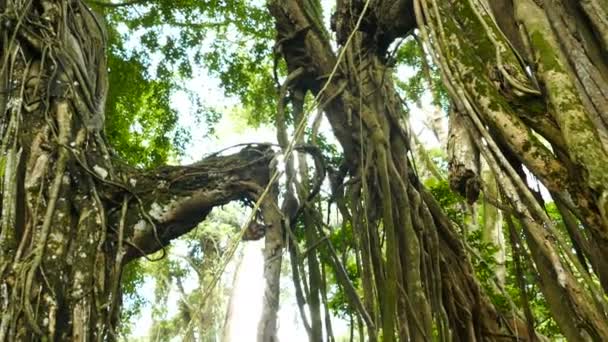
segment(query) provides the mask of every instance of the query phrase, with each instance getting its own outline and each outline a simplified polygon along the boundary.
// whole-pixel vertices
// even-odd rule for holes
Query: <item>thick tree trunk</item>
[[[380,307],[381,314],[376,326],[382,330],[383,341],[391,341],[395,339],[420,341],[430,339],[435,332],[444,340],[470,341],[488,339],[498,339],[511,333],[479,288],[462,246],[451,225],[437,204],[421,185],[412,171],[406,158],[409,147],[409,139],[402,125],[403,112],[384,59],[385,50],[392,40],[412,28],[404,23],[414,23],[411,3],[404,1],[387,1],[375,2],[365,15],[364,23],[350,39],[349,37],[364,6],[361,2],[339,1],[332,21],[344,55],[340,61],[334,54],[320,19],[314,10],[316,2],[272,1],[269,6],[276,21],[278,33],[277,42],[290,71],[302,68],[307,71],[294,84],[294,88],[315,93],[324,90],[319,102],[323,104],[329,101],[324,108],[336,136],[343,147],[351,178],[359,181],[350,190],[355,202],[363,202],[364,225],[353,225],[363,230],[357,234],[370,237],[372,268],[378,292],[367,293]],[[386,235],[386,246],[380,247],[376,228]],[[368,331],[371,339],[379,331]],[[388,19],[399,12],[399,19]],[[337,62],[339,66],[335,74],[333,68]],[[387,251],[384,256],[380,255],[381,250]]]
[[[605,268],[598,263],[597,253],[605,253],[607,225],[605,217],[608,156],[605,143],[606,129],[602,114],[606,112],[606,51],[601,48],[602,31],[592,19],[597,17],[597,13],[590,14],[586,8],[597,4],[569,1],[502,0],[493,3],[492,8],[500,19],[496,21],[485,1],[472,0],[457,2],[426,0],[414,0],[420,32],[441,70],[445,85],[456,109],[464,115],[467,129],[493,172],[502,193],[520,222],[526,237],[526,242],[539,274],[540,286],[552,312],[564,334],[570,340],[604,340],[608,338],[608,316],[605,294],[597,284],[596,276],[606,290]],[[585,258],[594,263],[593,274],[588,273],[567,242],[562,239],[542,206],[544,201],[527,184],[524,166],[549,189],[566,214],[573,213],[585,227],[579,232],[573,230],[576,223],[569,219],[572,240],[583,242],[581,231],[592,238],[598,248],[587,246]],[[606,17],[606,7],[596,6],[602,17]]]
[[[607,131],[608,85],[606,6],[600,1],[544,0],[505,0],[491,4],[492,9],[509,15],[496,21],[482,1],[415,0],[416,17],[412,0],[366,2],[340,0],[332,22],[343,54],[337,57],[321,24],[319,1],[270,1],[278,32],[277,42],[290,71],[304,69],[292,86],[300,91],[324,92],[319,100],[343,149],[351,181],[348,191],[354,208],[364,208],[352,225],[365,242],[363,268],[372,279],[364,287],[368,312],[376,305],[380,314],[366,320],[372,341],[381,329],[383,340],[428,340],[437,333],[440,339],[463,341],[509,338],[513,331],[508,320],[502,320],[480,289],[454,228],[411,170],[408,159],[409,139],[402,123],[403,114],[385,59],[387,46],[415,27],[415,21],[437,60],[456,109],[466,117],[465,126],[495,174],[501,190],[520,220],[548,304],[569,340],[608,339],[605,291],[608,286],[608,273],[602,262],[608,255],[608,135]],[[1,184],[0,255],[0,340],[113,340],[120,295],[119,283],[122,264],[160,249],[204,219],[212,207],[239,198],[257,199],[268,180],[272,152],[266,147],[248,148],[232,156],[215,156],[188,167],[164,167],[144,173],[121,165],[108,150],[103,135],[104,107],[107,90],[105,55],[106,39],[102,21],[80,1],[1,1],[3,27],[0,36],[0,168]],[[282,242],[282,221],[274,203],[265,203],[265,219],[270,226],[266,252],[267,312],[260,326],[260,340],[274,339]],[[555,195],[568,222],[572,241],[578,241],[595,274],[588,274],[553,230],[552,224],[522,178],[523,165]],[[605,290],[603,294],[591,276],[597,276]],[[577,219],[585,227],[577,234]]]
[[[122,266],[130,260],[159,250],[203,220],[213,207],[240,198],[257,199],[269,176],[268,165],[274,153],[267,147],[249,147],[231,156],[212,156],[199,163],[183,167],[165,167],[145,172],[123,166],[108,150],[103,136],[104,107],[108,86],[105,59],[106,38],[102,20],[81,1],[9,1],[0,2],[3,24],[0,35],[0,133],[2,139],[0,163],[1,187],[0,270],[0,341],[58,340],[62,341],[113,340],[120,303],[119,285]]]

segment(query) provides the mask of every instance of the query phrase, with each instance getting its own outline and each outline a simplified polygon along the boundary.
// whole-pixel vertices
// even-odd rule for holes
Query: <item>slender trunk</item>
[[[500,198],[497,183],[494,178],[494,176],[490,169],[482,168],[482,172],[481,176],[485,185],[485,190],[483,204],[483,222],[482,241],[493,246],[496,250],[493,256],[495,263],[494,267],[497,281],[500,288],[504,289],[506,278],[506,257],[503,227],[503,219],[502,212],[489,201]]]
[[[236,317],[236,312],[238,311],[237,302],[237,288],[243,285],[242,283],[241,274],[244,256],[247,253],[243,250],[237,257],[236,265],[233,278],[230,298],[228,304],[225,316],[224,324],[222,330],[222,342],[230,342],[236,339],[232,336],[234,329],[233,325]]]
[[[280,279],[284,238],[282,214],[278,210],[276,203],[272,198],[263,203],[262,211],[264,216],[264,219],[268,227],[265,234],[264,261],[264,276],[265,284],[263,298],[261,318],[258,327],[257,340],[260,342],[273,342],[278,341],[277,335],[280,288]]]

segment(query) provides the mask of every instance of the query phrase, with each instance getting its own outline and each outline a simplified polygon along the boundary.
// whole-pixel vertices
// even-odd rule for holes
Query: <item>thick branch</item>
[[[140,199],[132,202],[132,206],[139,206],[128,219],[130,246],[127,250],[125,260],[131,260],[137,257],[155,252],[168,245],[171,240],[187,233],[206,217],[215,206],[222,205],[234,200],[256,200],[260,189],[269,182],[269,165],[275,153],[267,146],[246,147],[239,152],[228,156],[212,156],[189,166],[164,166],[151,172],[134,176],[129,181],[134,188],[133,192]]]

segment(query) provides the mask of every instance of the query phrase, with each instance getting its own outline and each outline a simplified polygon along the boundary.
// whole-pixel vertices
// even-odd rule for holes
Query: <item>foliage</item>
[[[106,133],[110,143],[121,158],[130,163],[142,167],[151,167],[160,165],[179,156],[183,150],[184,145],[188,139],[188,133],[185,129],[176,127],[177,119],[177,112],[171,103],[171,96],[177,87],[175,81],[167,78],[163,79],[153,78],[149,73],[149,56],[141,52],[131,51],[125,46],[126,35],[121,33],[116,29],[118,25],[110,18],[109,33],[108,64],[110,89],[106,106]]]
[[[144,276],[144,272],[141,261],[135,261],[130,263],[129,263],[123,267],[121,288],[123,304],[121,311],[121,315],[120,319],[121,323],[120,328],[120,333],[125,336],[129,335],[133,326],[132,322],[141,312],[142,308],[147,304],[147,300],[142,295],[139,290],[145,281]]]
[[[186,79],[192,77],[194,70],[204,67],[209,75],[218,77],[228,96],[237,96],[246,109],[251,113],[252,122],[262,122],[267,121],[274,108],[275,100],[274,84],[271,75],[272,65],[271,52],[273,33],[272,23],[262,2],[252,2],[239,0],[221,1],[182,1],[156,0],[146,2],[133,7],[108,9],[107,13],[124,29],[126,35],[139,38],[139,42],[134,42],[144,61],[153,61],[154,75],[161,80],[170,80],[176,77]]]
[[[181,154],[189,133],[184,128],[176,128],[177,113],[170,105],[170,93],[173,85],[162,81],[146,80],[144,67],[138,63],[137,59],[122,60],[116,56],[111,56],[109,62],[111,86],[108,101],[108,118],[106,122],[106,133],[112,146],[125,161],[141,167],[151,167],[161,165]]]
[[[424,55],[418,39],[409,38],[404,41],[402,45],[398,46],[394,58],[394,62],[397,67],[402,67],[402,69],[408,76],[405,80],[397,79],[396,84],[406,100],[414,103],[419,106],[424,102],[423,97],[431,95],[431,103],[441,108],[447,113],[449,106],[449,100],[438,69],[431,61],[428,56]]]
[[[361,285],[361,274],[358,267],[355,255],[353,252],[355,238],[352,225],[348,222],[344,222],[339,226],[333,227],[329,239],[336,250],[341,252],[342,261],[348,277],[357,290]],[[330,287],[328,295],[328,304],[335,316],[345,320],[348,319],[351,315],[356,314],[356,310],[351,305],[343,289],[339,284],[334,273],[328,271],[328,280]]]
[[[217,289],[211,292],[209,297],[205,298],[204,294],[208,291],[217,265],[221,261],[230,238],[237,228],[241,208],[234,205],[228,205],[222,211],[213,212],[209,218],[188,234],[182,237],[177,243],[179,249],[169,250],[166,258],[155,262],[146,262],[144,272],[149,281],[155,285],[155,299],[151,306],[153,320],[153,324],[148,335],[162,341],[167,341],[176,339],[187,340],[195,335],[205,341],[214,341],[222,322],[227,298],[227,291],[222,284],[217,285]],[[169,312],[168,296],[177,296],[176,310]],[[189,289],[192,285],[196,285],[193,290]]]
[[[529,297],[529,304],[536,321],[536,330],[551,340],[557,340],[563,337],[558,327],[549,310],[548,305],[537,284],[537,275],[531,267],[527,267],[524,274],[524,281],[527,287],[527,293]],[[509,297],[513,299],[516,306],[519,308],[523,306],[523,299],[521,291],[517,285],[517,281],[514,263],[510,254],[508,256],[506,264],[507,268],[507,279],[505,290]],[[507,309],[513,309],[509,307]]]
[[[452,191],[447,181],[440,181],[430,177],[425,183],[425,185],[430,191],[451,220],[461,227],[465,224],[465,213],[462,208],[463,204],[463,198],[458,194]]]
[[[194,109],[192,114],[198,121],[206,124],[206,134],[214,134],[213,128],[220,118],[218,111],[211,106],[205,105],[206,100],[198,93],[183,86],[183,81],[191,78],[198,69],[205,67],[210,76],[218,77],[228,95],[238,96],[247,111],[250,124],[259,124],[271,120],[276,100],[274,82],[271,76],[272,64],[270,49],[272,36],[271,21],[261,3],[255,4],[242,1],[180,1],[156,0],[132,4],[132,6],[103,6],[100,2],[93,5],[105,14],[109,35],[108,62],[110,89],[107,105],[106,132],[110,142],[120,157],[133,165],[144,167],[154,167],[179,158],[193,133],[185,128],[177,126],[177,110],[173,96],[178,92],[186,93]]]

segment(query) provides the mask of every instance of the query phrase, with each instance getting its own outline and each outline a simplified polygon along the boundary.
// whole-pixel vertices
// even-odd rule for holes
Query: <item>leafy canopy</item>
[[[179,159],[192,134],[202,134],[178,126],[178,110],[174,96],[179,92],[186,93],[192,105],[193,115],[199,123],[205,123],[205,135],[214,134],[214,125],[221,117],[217,109],[207,105],[203,94],[198,93],[196,89],[188,89],[182,84],[201,70],[219,79],[227,96],[237,96],[247,111],[250,124],[258,124],[270,121],[276,100],[274,83],[272,75],[272,22],[262,4],[248,1],[164,1],[132,1],[123,6],[107,2],[92,2],[92,6],[104,14],[109,35],[108,62],[110,91],[107,103],[106,124],[106,133],[111,144],[121,158],[133,165],[151,167]]]

